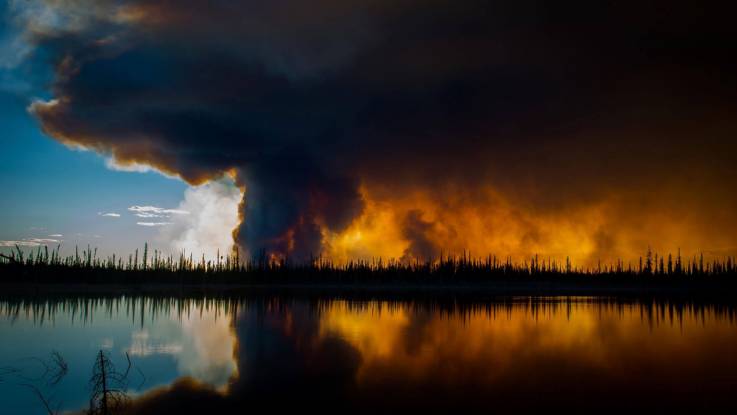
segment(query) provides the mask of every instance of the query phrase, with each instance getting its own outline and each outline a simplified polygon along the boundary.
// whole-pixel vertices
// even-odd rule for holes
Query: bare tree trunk
[[[103,415],[108,415],[108,411],[107,396],[108,392],[107,387],[107,382],[105,370],[105,366],[104,357],[102,351],[100,351],[99,355],[101,371],[102,392],[101,403],[101,407]]]

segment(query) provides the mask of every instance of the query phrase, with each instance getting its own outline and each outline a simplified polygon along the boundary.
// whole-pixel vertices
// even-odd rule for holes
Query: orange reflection
[[[357,384],[370,388],[380,387],[389,372],[393,379],[412,384],[455,382],[471,381],[478,385],[492,386],[504,379],[532,376],[529,371],[540,365],[545,368],[535,374],[540,380],[556,378],[556,370],[566,373],[573,366],[590,374],[600,373],[610,379],[633,376],[632,371],[644,367],[657,368],[660,372],[680,371],[697,373],[702,370],[706,352],[727,352],[726,339],[737,340],[733,327],[712,315],[697,315],[693,314],[665,315],[665,309],[652,310],[640,305],[609,306],[586,303],[537,305],[524,303],[451,315],[413,311],[410,305],[392,306],[385,302],[373,302],[357,307],[345,302],[333,302],[325,308],[320,320],[319,331],[321,337],[337,335],[353,346],[361,354],[361,364],[356,374]],[[550,369],[549,364],[562,365],[557,369]]]
[[[210,386],[187,377],[134,401],[134,413],[174,413],[173,407],[188,413],[194,409],[216,413],[238,413],[264,405],[283,409],[293,404],[303,407],[316,404],[386,412],[388,408],[427,409],[439,411],[503,409],[528,410],[546,408],[609,409],[711,407],[734,405],[732,398],[737,379],[734,375],[737,364],[733,350],[737,340],[733,309],[679,303],[617,302],[599,299],[554,297],[538,299],[520,298],[485,304],[330,300],[313,303],[284,303],[252,308],[237,318],[241,374],[223,394]]]

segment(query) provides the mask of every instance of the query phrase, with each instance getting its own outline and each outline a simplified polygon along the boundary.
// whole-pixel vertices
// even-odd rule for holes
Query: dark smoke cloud
[[[82,23],[56,30],[28,29],[33,41],[56,66],[52,103],[32,107],[47,134],[59,140],[112,155],[120,163],[146,163],[196,184],[235,171],[237,182],[246,188],[241,227],[235,233],[236,240],[253,254],[263,251],[285,253],[301,258],[320,252],[321,226],[339,232],[364,208],[358,189],[363,182],[399,194],[413,188],[493,186],[522,209],[545,214],[618,194],[623,200],[622,221],[640,216],[636,204],[652,213],[664,209],[702,209],[706,216],[716,212],[728,229],[737,229],[735,212],[737,178],[734,110],[737,85],[735,26],[718,2],[630,1],[610,2],[525,0],[513,2],[465,1],[273,1],[128,1],[96,3]],[[421,215],[416,215],[403,232],[420,253],[440,251],[423,238]],[[78,2],[53,2],[59,10],[78,10]]]

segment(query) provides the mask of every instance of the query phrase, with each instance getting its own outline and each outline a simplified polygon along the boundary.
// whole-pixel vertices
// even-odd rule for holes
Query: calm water
[[[484,410],[588,407],[593,409],[714,407],[737,406],[737,327],[734,307],[589,299],[585,298],[505,299],[487,303],[386,301],[349,301],[333,298],[289,299],[277,297],[189,299],[175,298],[67,298],[45,299],[7,299],[0,302],[0,413],[39,414],[47,413],[31,385],[55,408],[72,411],[85,409],[89,405],[91,369],[98,352],[104,350],[121,374],[128,368],[126,352],[132,362],[124,386],[136,413],[165,413],[178,409],[242,412],[264,404],[273,407],[319,405],[329,410],[347,406],[369,410],[385,408],[471,409]],[[57,351],[69,367],[62,379],[49,379],[50,352]]]

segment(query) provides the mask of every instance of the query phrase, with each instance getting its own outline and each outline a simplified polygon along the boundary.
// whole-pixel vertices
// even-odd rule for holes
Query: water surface
[[[353,300],[337,297],[299,298],[261,295],[220,298],[152,297],[87,297],[17,298],[0,300],[0,401],[11,414],[45,414],[45,409],[31,386],[61,410],[83,410],[89,405],[89,380],[96,355],[102,349],[121,372],[128,371],[124,387],[135,413],[159,413],[176,409],[241,412],[259,406],[278,407],[320,405],[331,410],[346,407],[368,410],[387,408],[473,410],[564,408],[616,409],[719,408],[736,406],[732,396],[737,392],[737,328],[733,306],[593,298],[505,298],[479,302],[421,300],[417,301]],[[57,383],[44,378],[51,351],[59,352],[69,369]]]

